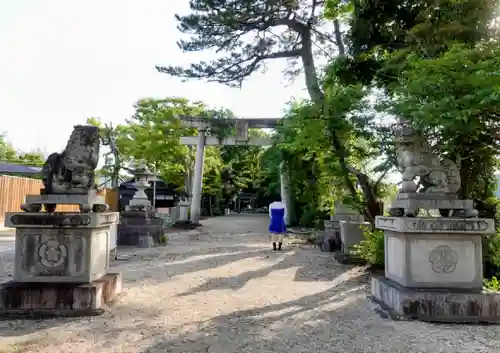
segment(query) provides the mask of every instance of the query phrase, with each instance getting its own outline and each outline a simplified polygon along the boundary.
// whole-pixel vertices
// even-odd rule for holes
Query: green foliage
[[[38,150],[36,150],[29,152],[25,152],[19,151],[14,148],[11,143],[7,141],[5,136],[0,134],[0,161],[7,163],[18,164],[32,166],[41,166],[45,163],[45,158],[42,152]]]
[[[120,174],[125,162],[122,154],[118,148],[116,141],[120,128],[113,127],[112,123],[103,123],[100,118],[92,117],[87,118],[87,124],[89,124],[98,127],[100,132],[101,145],[106,146],[110,149],[103,153],[104,159],[104,164],[102,168],[96,172],[99,175],[111,179],[111,188],[115,189],[119,187]]]
[[[17,154],[16,150],[13,147],[10,142],[7,141],[5,136],[4,135],[0,135],[0,158],[3,160],[8,161],[12,160],[16,158]]]
[[[483,255],[485,266],[485,273],[487,277],[491,276],[491,275],[499,273],[500,267],[500,234],[497,232],[496,234],[487,236],[483,238],[483,249],[484,253]]]
[[[423,0],[408,2],[402,0],[390,1],[366,1],[354,0],[354,8],[350,21],[350,28],[347,36],[350,50],[350,59],[345,61],[342,66],[343,78],[352,83],[352,79],[362,82],[367,83],[374,77],[377,84],[387,87],[396,81],[400,73],[404,69],[407,55],[414,53],[430,58],[439,56],[457,42],[473,45],[479,41],[496,36],[496,26],[490,26],[490,21],[498,16],[499,4],[498,0],[441,0],[437,1]]]
[[[485,236],[482,241],[483,251],[484,276],[488,278],[494,276],[500,276],[500,200],[494,196],[489,198],[475,203],[475,207],[479,212],[479,217],[484,218],[491,218],[495,219],[495,224],[497,229],[496,234]]]
[[[380,197],[384,197],[386,190],[380,179],[375,182],[367,175],[376,176],[377,170],[369,170],[367,161],[381,155],[381,145],[373,124],[373,116],[366,98],[367,91],[359,85],[347,86],[338,84],[333,76],[329,74],[325,81],[325,103],[322,108],[308,101],[297,102],[291,106],[282,127],[277,130],[278,147],[283,151],[283,156],[289,168],[292,192],[297,203],[295,208],[302,213],[295,218],[303,225],[311,225],[331,212],[336,201],[349,203],[362,212],[373,216]],[[357,183],[360,187],[356,188]]]
[[[383,268],[385,263],[384,250],[384,234],[383,230],[376,229],[372,231],[366,227],[363,231],[365,239],[360,242],[360,244],[354,245],[351,251],[352,255],[356,257],[360,258],[364,260],[369,264],[375,267],[379,267]]]
[[[41,166],[43,165],[45,161],[45,157],[41,151],[34,151],[30,152],[18,152],[17,157],[11,161],[18,164],[20,164],[34,166]]]
[[[336,200],[347,202],[364,212],[369,204],[380,197],[380,184],[370,186],[376,195],[369,195],[354,187],[357,180],[347,167],[357,170],[364,169],[367,159],[380,154],[380,148],[375,139],[371,125],[371,118],[366,109],[365,92],[361,86],[340,86],[332,80],[325,83],[325,108],[320,108],[309,101],[297,102],[292,105],[282,126],[277,131],[277,148],[281,149],[289,170],[292,192],[297,203],[295,209],[301,212],[294,217],[303,225],[312,225],[330,213]],[[352,184],[352,189],[345,193],[346,183]],[[374,196],[374,200],[368,199]]]
[[[324,17],[328,19],[334,20],[340,17],[346,17],[351,14],[354,9],[354,3],[349,0],[326,0],[325,3],[324,13]]]
[[[185,99],[177,98],[156,99],[146,98],[138,101],[135,106],[136,112],[125,124],[116,127],[117,132],[116,143],[120,152],[124,157],[124,161],[129,163],[135,160],[144,160],[151,170],[155,169],[160,176],[174,184],[184,185],[184,176],[186,168],[191,167],[194,162],[194,150],[180,144],[179,140],[182,135],[194,135],[196,130],[183,128],[178,117],[182,115],[196,116],[202,113],[205,109],[204,105],[198,102],[192,103]],[[207,161],[210,162],[210,152],[207,152]],[[207,173],[211,168],[207,166]]]
[[[493,277],[490,279],[484,279],[483,284],[484,287],[489,290],[493,291],[500,292],[500,281],[496,278],[498,277]]]
[[[208,109],[202,102],[191,102],[187,99],[177,98],[155,99],[148,98],[139,100],[135,106],[136,113],[124,124],[113,127],[109,124],[103,124],[98,118],[89,118],[86,122],[100,127],[103,144],[109,145],[114,141],[121,169],[140,160],[145,162],[151,170],[156,170],[160,177],[168,183],[191,192],[196,147],[180,145],[180,136],[194,136],[197,130],[182,127],[179,116],[193,116],[205,118],[213,124],[207,131],[208,135],[222,139],[234,133],[234,125],[228,121],[235,116],[227,109]],[[207,146],[205,150],[203,183],[204,213],[211,215],[222,214],[224,208],[233,202],[237,194],[244,192],[255,193],[259,201],[267,205],[269,198],[274,198],[277,184],[279,189],[279,176],[273,169],[269,173],[261,167],[275,162],[269,162],[269,154],[265,154],[261,147]],[[249,136],[263,136],[264,132],[257,130],[249,130]],[[115,167],[115,161],[110,161],[109,172]],[[105,164],[102,172],[106,173],[108,169]]]
[[[168,244],[168,235],[166,234],[164,234],[159,237],[159,244],[163,245],[164,246]]]
[[[207,130],[207,134],[211,136],[215,136],[220,142],[225,138],[234,135],[234,123],[230,120],[235,118],[234,114],[230,111],[225,109],[215,110],[205,111],[203,115],[206,119],[210,121],[211,125]]]
[[[500,45],[495,42],[478,44],[473,48],[463,45],[456,45],[438,57],[431,59],[424,59],[417,55],[410,55],[407,60],[407,65],[389,102],[389,111],[393,114],[411,119],[413,123],[431,137],[442,153],[448,156],[451,160],[458,161],[461,172],[462,184],[460,195],[464,197],[471,197],[477,181],[481,178],[484,187],[484,177],[490,177],[497,164],[496,155],[499,148],[500,127],[498,120],[500,109],[500,58]],[[488,197],[491,195],[481,195],[481,197]]]

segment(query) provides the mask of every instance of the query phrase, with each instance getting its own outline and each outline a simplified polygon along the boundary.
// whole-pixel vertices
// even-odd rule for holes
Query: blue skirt
[[[271,215],[269,227],[269,232],[274,233],[281,234],[286,233],[286,225],[284,217],[284,209],[271,209]]]

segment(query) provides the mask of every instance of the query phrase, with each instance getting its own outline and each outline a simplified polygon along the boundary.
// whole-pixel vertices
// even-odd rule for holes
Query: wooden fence
[[[38,195],[43,185],[41,180],[12,176],[0,175],[0,219],[3,219],[6,212],[21,212],[20,205],[24,203],[26,195]],[[111,190],[106,190],[106,203],[110,204],[112,210],[117,210],[117,193]],[[78,211],[78,205],[58,205],[56,211]]]

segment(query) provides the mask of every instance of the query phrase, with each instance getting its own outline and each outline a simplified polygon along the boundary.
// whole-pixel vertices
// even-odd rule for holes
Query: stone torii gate
[[[190,208],[190,221],[194,224],[198,224],[200,217],[203,175],[204,155],[205,146],[210,145],[239,146],[268,146],[273,144],[270,138],[249,138],[248,133],[248,128],[274,128],[279,124],[280,118],[262,119],[244,119],[240,118],[234,119],[224,119],[224,123],[234,123],[236,133],[234,137],[227,137],[223,139],[219,139],[216,137],[206,136],[206,130],[212,126],[215,122],[203,118],[186,116],[179,116],[184,126],[198,129],[198,136],[185,136],[180,138],[181,144],[188,145],[197,145],[194,172],[194,179],[192,185],[192,196]],[[283,171],[283,163],[281,169],[281,195],[282,201],[289,207],[289,202],[288,183]]]

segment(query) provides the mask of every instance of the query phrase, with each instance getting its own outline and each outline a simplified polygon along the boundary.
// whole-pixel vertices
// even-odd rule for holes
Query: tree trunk
[[[312,41],[310,29],[304,29],[302,35],[302,53],[301,57],[304,69],[307,90],[312,100],[316,105],[321,106],[323,105],[324,95],[320,87],[317,72],[315,66],[312,47]]]
[[[342,34],[340,28],[340,23],[338,19],[334,19],[334,33],[336,44],[338,48],[339,53],[338,54],[339,57],[343,57],[346,55],[345,46],[343,42]]]
[[[301,57],[305,74],[306,86],[311,99],[317,106],[321,108],[324,118],[330,117],[330,113],[328,107],[325,103],[325,99],[323,91],[321,90],[313,56],[311,33],[309,29],[306,28],[301,31],[302,39],[302,52]],[[334,154],[338,157],[344,185],[353,199],[357,199],[357,191],[355,186],[350,177],[350,172],[347,160],[347,153],[335,130],[331,130],[330,134]],[[363,189],[367,204],[367,206],[363,213],[367,219],[372,223],[374,222],[374,216],[380,214],[380,204],[373,193],[374,190],[367,188],[369,184],[365,185],[360,185]],[[346,52],[342,37],[339,20],[337,18],[334,22],[334,33],[337,46],[339,51],[338,56],[342,57],[346,55]]]

